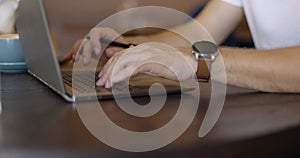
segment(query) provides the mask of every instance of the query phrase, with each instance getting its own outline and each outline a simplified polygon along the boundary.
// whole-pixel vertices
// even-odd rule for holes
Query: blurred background
[[[208,0],[139,0],[44,0],[44,2],[50,25],[51,31],[53,33],[60,51],[63,55],[71,48],[73,44],[76,40],[84,37],[89,31],[91,29],[104,19],[120,11],[136,7],[143,6],[159,6],[171,8],[185,13],[189,15],[194,16],[198,14],[201,10],[205,4]],[[240,46],[239,44],[242,43],[241,47],[242,46],[248,46],[249,41],[251,45],[251,37],[245,19],[241,24],[234,33],[225,44],[230,46]],[[178,21],[179,24],[185,22],[183,18],[182,21]],[[170,24],[171,27],[174,24]],[[236,42],[240,43],[237,45]],[[63,45],[59,44],[63,43]]]

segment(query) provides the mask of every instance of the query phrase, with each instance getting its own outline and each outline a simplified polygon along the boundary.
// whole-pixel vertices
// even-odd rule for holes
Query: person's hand
[[[184,50],[180,50],[181,52],[164,44],[154,43],[145,43],[122,51],[117,53],[112,57],[111,57],[102,70],[99,74],[100,79],[96,82],[97,86],[105,86],[105,88],[111,88],[114,84],[122,81],[138,73],[146,72],[169,79],[174,80],[179,80],[179,81],[191,78],[195,75],[197,68],[197,61],[193,57],[190,49]]]
[[[118,33],[114,30],[110,28],[105,28],[100,27],[96,28],[93,28],[86,37],[87,38],[81,39],[76,41],[73,47],[68,53],[66,57],[67,58],[73,58],[73,61],[78,61],[80,56],[81,55],[82,55],[84,64],[89,64],[92,56],[93,54],[97,56],[101,56],[102,55],[101,50],[103,49],[101,45],[100,40],[101,38],[105,39],[122,43],[127,43],[127,41]],[[118,52],[124,49],[123,48],[111,46],[108,46],[104,51],[105,54],[108,58],[112,56],[117,52]]]

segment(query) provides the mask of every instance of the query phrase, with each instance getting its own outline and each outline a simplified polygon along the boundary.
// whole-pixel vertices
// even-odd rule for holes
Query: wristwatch
[[[198,62],[198,66],[196,74],[199,81],[203,81],[208,82],[210,78],[210,71],[212,62],[215,60],[219,53],[218,48],[213,42],[207,41],[197,41],[199,42],[195,42],[192,46],[192,52]]]

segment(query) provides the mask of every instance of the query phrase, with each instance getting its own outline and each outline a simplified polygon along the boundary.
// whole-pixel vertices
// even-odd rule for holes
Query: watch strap
[[[211,61],[209,60],[202,59],[198,60],[198,66],[196,74],[197,75],[197,79],[202,82],[208,82],[210,78],[210,77]]]

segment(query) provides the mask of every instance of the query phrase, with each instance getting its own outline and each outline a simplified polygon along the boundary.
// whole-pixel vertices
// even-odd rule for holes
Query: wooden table
[[[1,73],[1,100],[3,108],[0,120],[0,157],[102,157],[204,157],[288,157],[300,154],[298,149],[300,144],[300,94],[279,94],[263,93],[229,86],[224,107],[221,115],[217,123],[210,133],[202,139],[197,136],[204,115],[207,109],[207,105],[209,101],[209,84],[200,83],[201,92],[202,92],[200,104],[196,117],[191,125],[183,135],[174,142],[163,148],[154,151],[142,153],[133,153],[120,151],[104,144],[97,139],[86,129],[73,105],[65,101],[59,96],[28,74],[27,73],[17,74],[5,74]],[[144,131],[150,130],[153,128],[162,126],[172,118],[178,108],[178,102],[180,99],[180,95],[169,95],[165,105],[158,115],[147,119],[143,119],[139,120],[128,115],[117,106],[114,100],[101,101],[101,106],[109,117],[115,122],[121,126],[129,126],[134,125],[135,130]],[[145,97],[136,98],[136,102],[147,102]]]

